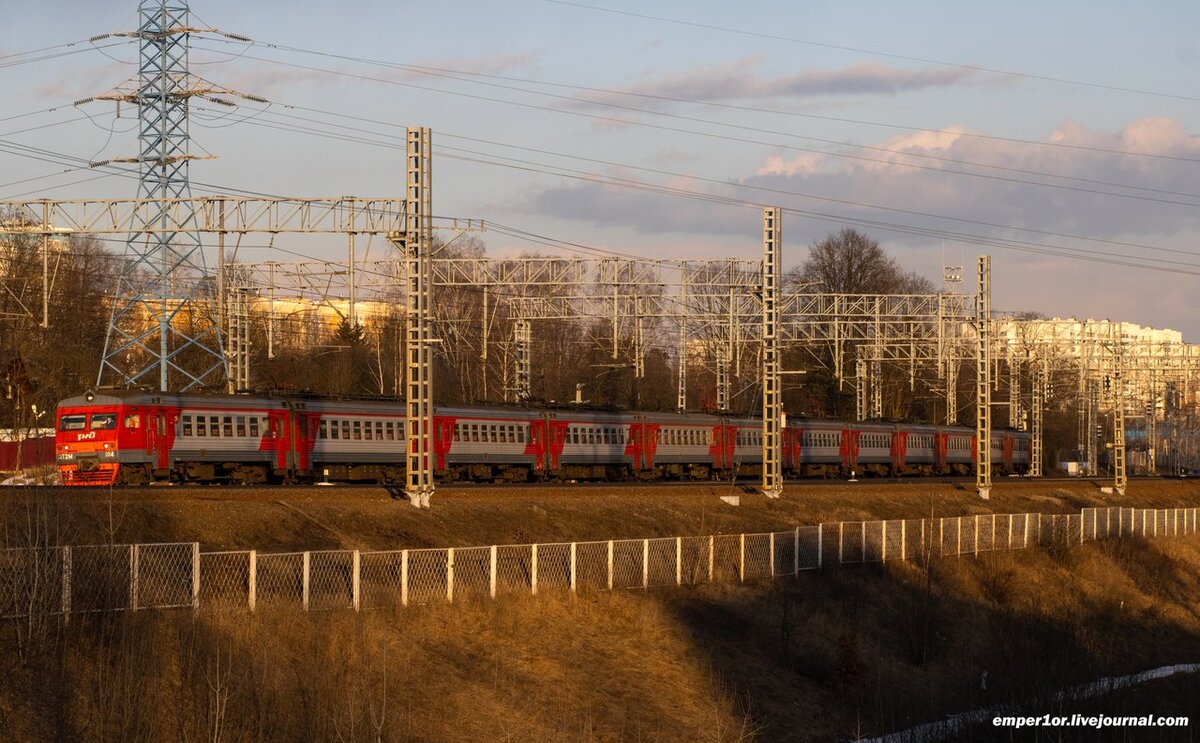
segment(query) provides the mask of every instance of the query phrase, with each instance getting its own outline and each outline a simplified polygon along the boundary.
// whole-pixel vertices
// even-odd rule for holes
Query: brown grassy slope
[[[590,540],[782,530],[823,521],[937,516],[997,512],[1076,512],[1084,506],[1120,505],[1145,507],[1200,505],[1200,481],[1135,481],[1126,497],[1103,496],[1093,482],[1050,483],[999,480],[990,501],[981,501],[964,485],[915,481],[892,484],[789,484],[782,499],[773,501],[723,485],[643,486],[449,487],[438,489],[432,510],[417,511],[380,488],[255,489],[210,487],[184,487],[110,491],[76,488],[37,492],[8,490],[0,494],[0,520],[5,544],[22,544],[32,529],[51,532],[62,543],[199,541],[205,550],[227,549],[292,550],[345,548],[385,549]],[[733,492],[742,495],[740,507],[725,505],[717,496]]]
[[[192,740],[222,732],[221,740],[522,740],[552,741],[839,740],[898,729],[978,706],[1034,700],[1030,713],[1075,711],[1049,701],[1062,686],[1200,658],[1200,536],[1176,539],[1096,543],[1081,548],[1012,552],[811,572],[794,580],[660,592],[514,597],[496,602],[364,612],[224,614],[169,611],[74,619],[69,624],[0,625],[0,727],[14,740]],[[1114,702],[1079,706],[1122,713],[1189,714],[1200,722],[1200,678],[1162,684],[1164,695],[1124,694]],[[1096,731],[1055,731],[1052,740],[1097,740]],[[989,740],[994,731],[980,728],[972,737]],[[988,672],[988,690],[979,688],[983,670]],[[1154,740],[1184,740],[1176,732]]]

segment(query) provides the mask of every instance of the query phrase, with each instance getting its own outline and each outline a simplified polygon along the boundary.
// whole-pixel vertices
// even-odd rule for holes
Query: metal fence
[[[774,578],[822,568],[826,565],[924,559],[1036,547],[1067,547],[1105,538],[1183,536],[1199,531],[1200,508],[1137,509],[1087,508],[1077,514],[986,514],[943,518],[827,523],[779,532],[563,543],[381,551],[338,550],[279,553],[248,551],[201,552],[197,543],[86,546],[0,550],[0,616],[9,618],[41,613],[63,614],[179,607],[257,610],[261,607],[291,607],[310,611],[480,600],[505,595],[663,587]]]

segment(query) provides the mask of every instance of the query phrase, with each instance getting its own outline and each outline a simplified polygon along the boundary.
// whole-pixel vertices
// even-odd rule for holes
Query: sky
[[[991,253],[994,309],[1124,321],[1183,330],[1185,341],[1200,342],[1200,46],[1200,4],[1189,2],[830,3],[589,0],[548,0],[334,3],[194,0],[192,26],[246,36],[251,45],[208,31],[192,35],[191,73],[213,85],[267,99],[232,108],[196,101],[190,127],[194,153],[214,155],[190,165],[195,194],[237,190],[288,196],[398,196],[403,193],[403,128],[427,125],[433,132],[433,209],[438,216],[482,219],[498,227],[480,235],[490,255],[615,253],[660,258],[761,258],[761,207],[784,207],[784,265],[796,266],[812,243],[849,225],[877,239],[905,268],[938,281],[944,265],[964,265],[970,294],[976,254]],[[137,0],[48,0],[9,15],[0,34],[0,199],[133,198],[136,180],[85,165],[136,153],[136,112],[109,102],[74,103],[109,91],[136,74],[134,41],[88,38],[137,27]],[[280,239],[241,247],[242,260],[341,259],[345,242]]]

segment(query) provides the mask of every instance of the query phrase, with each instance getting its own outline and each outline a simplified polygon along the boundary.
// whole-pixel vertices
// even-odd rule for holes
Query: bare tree
[[[876,240],[851,228],[845,228],[838,232],[830,234],[811,246],[808,258],[789,274],[790,282],[803,285],[806,291],[816,293],[859,294],[901,294],[932,293],[936,289],[927,278],[903,270],[896,261],[886,253]]]

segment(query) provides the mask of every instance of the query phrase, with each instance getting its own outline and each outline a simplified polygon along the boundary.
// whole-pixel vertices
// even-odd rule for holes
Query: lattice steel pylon
[[[140,26],[135,35],[141,40],[137,92],[125,98],[137,104],[139,125],[139,198],[156,207],[136,213],[140,219],[132,221],[127,243],[127,260],[119,277],[98,378],[98,385],[135,386],[157,370],[160,391],[184,391],[199,387],[224,385],[227,364],[222,348],[221,331],[212,302],[196,302],[207,276],[192,203],[188,171],[189,161],[188,102],[193,93],[188,66],[189,10],[186,0],[143,0],[139,7]]]

